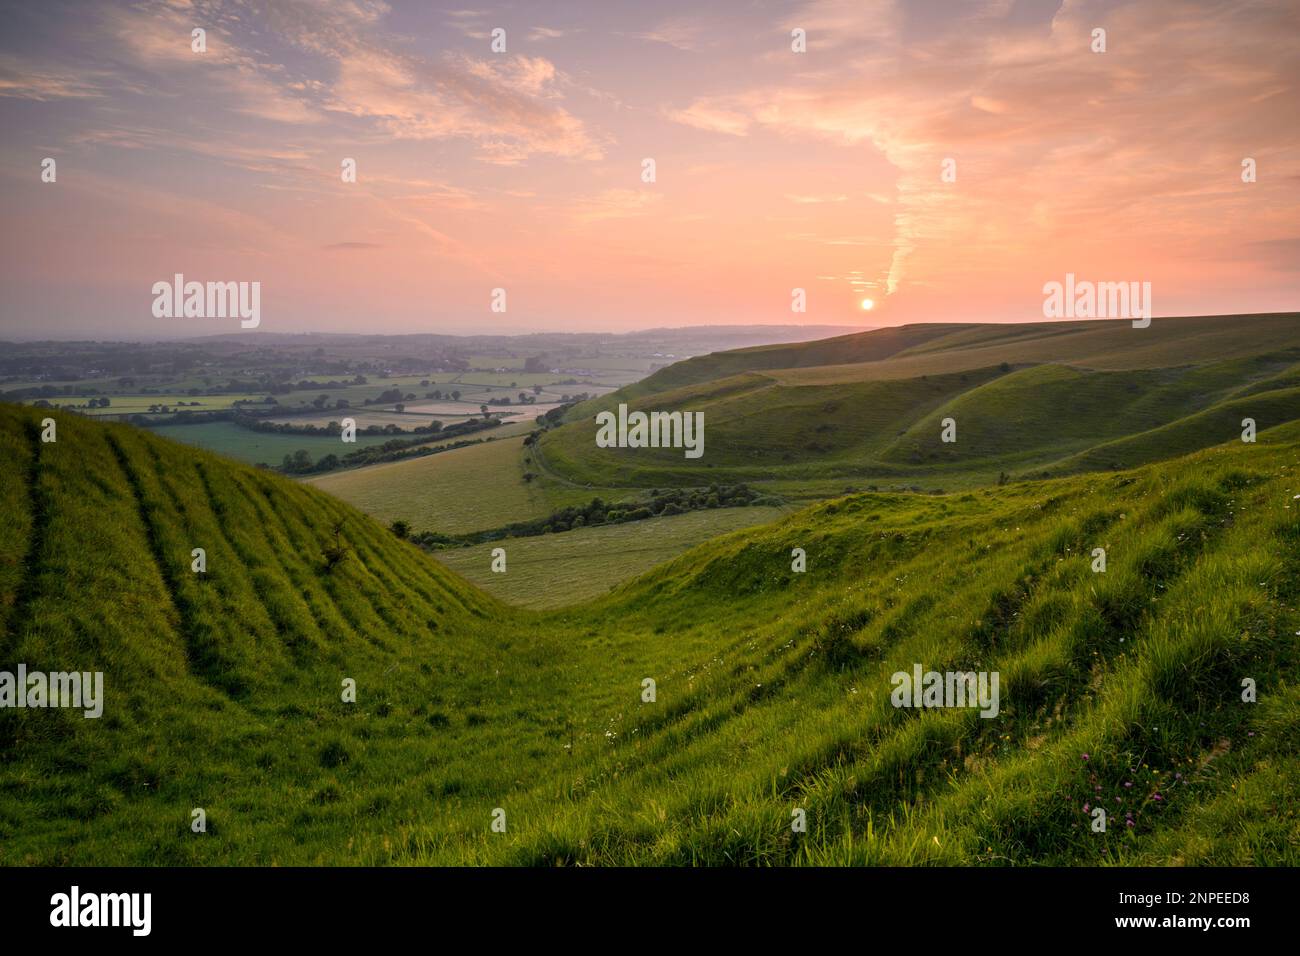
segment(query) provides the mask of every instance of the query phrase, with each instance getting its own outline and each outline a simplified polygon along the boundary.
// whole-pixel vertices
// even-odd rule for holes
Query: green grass
[[[700,511],[621,524],[584,528],[556,534],[504,539],[478,545],[435,552],[437,559],[472,583],[508,603],[533,608],[554,608],[606,594],[612,587],[678,555],[701,542],[740,529],[774,520],[784,513],[781,508],[761,506]],[[491,571],[493,549],[505,548],[507,560],[504,574]]]
[[[1254,417],[1260,429],[1300,417],[1300,315],[1164,319],[1138,330],[1126,322],[1038,323],[1009,326],[911,325],[814,342],[724,352],[679,363],[618,392],[580,404],[542,438],[538,457],[552,475],[569,481],[644,487],[742,481],[786,489],[803,482],[798,498],[812,495],[815,489],[853,484],[956,489],[995,483],[1003,472],[1024,478],[1137,465],[1215,445],[1240,434],[1242,417]],[[705,417],[704,456],[687,460],[680,449],[597,448],[594,414],[622,402],[636,409],[698,411]],[[942,442],[943,421],[956,421],[957,441]]]
[[[100,721],[59,709],[0,712],[0,864],[1160,864],[1300,864],[1300,647],[1300,447],[1294,425],[1120,474],[1088,474],[940,496],[866,493],[831,500],[700,545],[595,600],[547,613],[508,608],[331,495],[134,429],[58,413],[58,443],[40,443],[37,413],[1,404],[0,668],[103,670],[107,705]],[[967,710],[897,710],[889,705],[891,673],[912,667],[999,671],[1002,712],[990,721]],[[328,572],[320,555],[338,521],[350,557]],[[1113,807],[1108,832],[1090,833],[1084,803]],[[189,572],[191,547],[208,548],[208,575]],[[193,807],[208,811],[208,833],[189,831]],[[1106,574],[1089,570],[1093,547],[1108,549]],[[808,833],[790,832],[793,807],[807,810]],[[1258,703],[1241,702],[1242,677],[1258,683]],[[340,702],[345,677],[357,680],[357,703]],[[791,549],[806,549],[807,572],[791,571]],[[494,808],[507,811],[507,833],[490,831]],[[656,701],[642,703],[643,679],[656,680]]]
[[[602,494],[608,500],[617,500],[625,493],[539,480],[528,482],[523,478],[531,466],[526,463],[522,437],[491,441],[431,456],[328,474],[308,480],[316,487],[339,498],[386,523],[400,519],[409,522],[414,531],[434,531],[452,534],[493,529],[512,522],[544,517],[564,506],[585,503]]]
[[[252,464],[262,463],[274,466],[280,464],[286,454],[291,455],[299,449],[306,449],[314,461],[330,453],[340,456],[348,451],[381,444],[394,438],[390,435],[379,436],[357,435],[355,444],[344,444],[338,437],[283,434],[253,431],[230,422],[212,422],[210,423],[161,426],[151,427],[151,431],[164,437],[199,447]]]

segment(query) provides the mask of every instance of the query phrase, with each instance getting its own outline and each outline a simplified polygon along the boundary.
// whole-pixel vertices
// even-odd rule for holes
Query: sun
[[[861,301],[860,306],[863,311],[871,311],[874,307],[875,303],[871,298],[866,298]]]

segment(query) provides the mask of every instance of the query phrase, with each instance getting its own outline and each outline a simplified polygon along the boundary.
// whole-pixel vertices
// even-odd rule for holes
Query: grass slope
[[[429,530],[453,534],[492,529],[513,522],[542,518],[567,505],[585,503],[603,493],[607,500],[618,500],[621,493],[553,481],[525,481],[528,469],[522,435],[461,448],[431,456],[332,473],[309,479],[310,483],[386,523],[399,519],[409,521],[415,531]]]
[[[816,342],[724,353],[680,363],[620,392],[574,407],[564,425],[543,435],[537,455],[550,473],[573,482],[696,485],[713,481],[780,482],[788,495],[791,482],[807,482],[810,496],[824,491],[824,482],[869,482],[953,489],[988,484],[1005,471],[1024,477],[1133,465],[1218,444],[1241,432],[1241,418],[1252,417],[1262,429],[1300,416],[1300,316],[1288,315],[1157,320],[1146,330],[1122,322],[1041,323],[1010,326],[921,326],[873,332]],[[680,449],[596,448],[594,413],[624,401],[639,409],[703,412],[706,427],[704,457],[687,460]],[[941,442],[942,422],[951,417],[957,424],[957,442]]]
[[[534,608],[555,608],[603,595],[616,583],[635,577],[705,541],[730,532],[775,520],[785,512],[777,507],[755,506],[740,508],[711,509],[620,524],[583,528],[556,534],[495,540],[491,543],[435,552],[437,559],[478,586],[510,604]],[[504,547],[507,557],[506,573],[491,572],[492,550]]]
[[[32,412],[0,405],[4,520],[0,522],[0,668],[104,670],[107,700],[102,720],[58,710],[0,711],[0,863],[133,863],[1180,864],[1300,863],[1300,688],[1297,683],[1300,577],[1300,435],[1290,426],[1133,472],[1072,477],[938,497],[863,493],[807,508],[774,523],[709,542],[590,603],[545,614],[507,609],[341,502],[312,489],[123,427],[58,414],[59,442],[41,444]],[[988,721],[967,710],[905,711],[889,706],[890,674],[916,662],[933,669],[999,670],[1002,713]],[[338,520],[354,555],[328,573],[319,558]],[[1108,832],[1091,833],[1085,804],[1111,808]],[[190,574],[190,548],[208,548],[208,576]],[[206,808],[208,833],[189,831],[191,808]],[[1108,549],[1106,574],[1089,570],[1093,547]],[[791,833],[792,808],[807,810],[808,833]],[[342,678],[357,680],[357,703],[340,702]],[[793,547],[808,551],[807,573],[790,571]],[[1242,678],[1258,683],[1259,703],[1241,702]],[[506,811],[507,832],[491,832],[494,809]],[[658,682],[653,704],[641,700],[644,678]]]

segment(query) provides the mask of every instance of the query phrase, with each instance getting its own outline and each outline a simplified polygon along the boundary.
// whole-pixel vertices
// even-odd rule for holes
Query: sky
[[[377,0],[146,0],[137,3],[6,3],[0,13],[0,338],[112,338],[192,336],[240,331],[232,318],[154,316],[156,281],[259,282],[261,331],[438,332],[624,331],[660,326],[767,323],[886,325],[931,321],[1042,321],[1045,283],[1066,279],[1149,282],[1156,316],[1300,309],[1300,8],[1294,0],[812,0],[808,2],[526,2],[465,6]],[[806,312],[792,312],[796,289],[804,289]],[[344,182],[344,161],[355,160],[356,182]],[[43,160],[54,159],[54,182],[43,181]]]

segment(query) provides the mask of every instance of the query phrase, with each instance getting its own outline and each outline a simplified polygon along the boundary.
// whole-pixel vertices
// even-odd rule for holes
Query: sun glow
[[[866,298],[861,301],[860,306],[863,311],[869,311],[873,309],[875,304],[873,300],[869,298]]]

